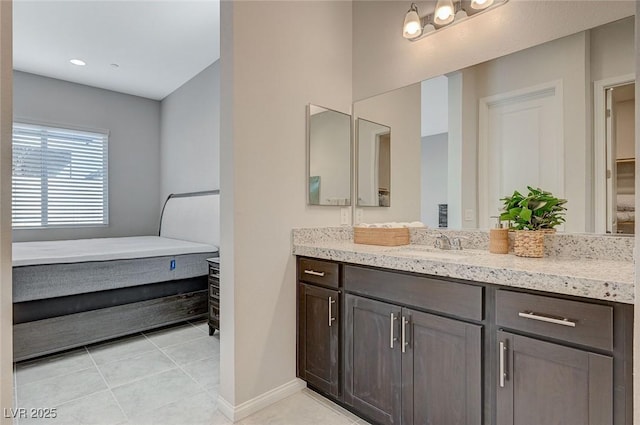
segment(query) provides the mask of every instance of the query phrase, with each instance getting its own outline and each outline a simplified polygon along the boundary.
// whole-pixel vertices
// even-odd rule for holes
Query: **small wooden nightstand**
[[[209,294],[208,301],[208,315],[209,335],[213,335],[216,330],[220,330],[219,324],[220,318],[220,288],[219,279],[220,267],[219,258],[208,258],[207,260],[209,268],[208,279]]]

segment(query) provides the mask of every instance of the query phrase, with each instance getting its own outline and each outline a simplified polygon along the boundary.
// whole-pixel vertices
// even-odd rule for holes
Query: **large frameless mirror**
[[[359,117],[356,121],[357,145],[357,206],[373,206],[390,207],[391,183],[391,128]]]
[[[341,206],[351,206],[351,165],[352,161],[351,136],[351,116],[347,114],[315,105],[309,104],[307,110],[307,178],[308,182],[307,201],[308,205]]]

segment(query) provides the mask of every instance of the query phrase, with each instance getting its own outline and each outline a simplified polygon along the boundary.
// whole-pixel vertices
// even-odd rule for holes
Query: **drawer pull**
[[[304,270],[305,275],[306,274],[323,277],[325,276],[325,272],[317,272],[313,270]]]
[[[507,347],[505,342],[501,341],[499,343],[499,384],[500,388],[505,388],[505,380],[507,376],[506,367],[506,355]]]
[[[395,341],[394,332],[394,322],[397,318],[395,317],[394,313],[390,313],[390,348],[393,349],[394,347],[394,339]]]
[[[332,304],[336,303],[335,302],[335,300],[333,300],[331,296],[329,297],[328,298],[328,326],[331,327],[332,327],[332,322],[337,319],[335,319],[332,314]]]
[[[537,314],[533,312],[519,312],[518,316],[523,318],[535,320],[545,322],[556,324],[569,327],[576,327],[576,323],[566,318],[560,318]]]
[[[402,317],[401,340],[401,352],[404,353],[406,352],[406,347],[408,344],[406,336],[406,326],[409,322],[404,315]]]

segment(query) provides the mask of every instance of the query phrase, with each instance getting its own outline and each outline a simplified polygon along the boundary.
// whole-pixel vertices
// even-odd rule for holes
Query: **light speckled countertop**
[[[578,259],[549,257],[541,258],[523,258],[510,254],[506,255],[492,254],[485,250],[447,251],[438,251],[424,245],[412,245],[396,247],[388,247],[356,244],[348,240],[301,241],[294,238],[293,255],[304,256],[403,271],[407,271],[549,292],[626,303],[634,303],[634,267],[632,261],[593,259]]]

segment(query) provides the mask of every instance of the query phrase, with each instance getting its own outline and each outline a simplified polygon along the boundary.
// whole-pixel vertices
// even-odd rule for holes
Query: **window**
[[[82,131],[19,123],[13,123],[13,153],[12,214],[13,228],[37,228],[71,226],[92,226],[108,224],[108,157],[107,152],[108,134]]]

